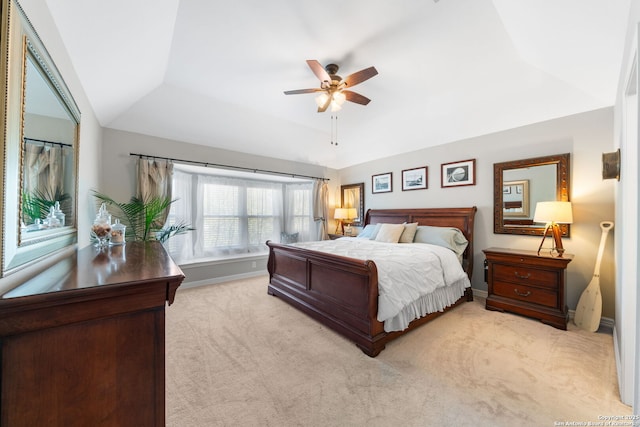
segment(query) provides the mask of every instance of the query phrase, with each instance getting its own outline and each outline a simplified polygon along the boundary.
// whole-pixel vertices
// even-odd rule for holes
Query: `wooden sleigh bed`
[[[383,323],[377,320],[378,308],[378,278],[377,267],[373,261],[350,258],[268,241],[269,250],[268,269],[270,277],[268,293],[281,298],[354,342],[367,355],[375,357],[384,349],[387,342],[442,314],[438,311],[412,321],[406,330],[393,332],[385,332]],[[470,280],[473,269],[473,232],[476,207],[464,208],[448,208],[369,210],[365,218],[365,225],[383,223],[399,224],[417,222],[421,225],[459,228],[469,242],[463,256],[462,265]],[[471,288],[467,288],[463,296],[443,311],[445,312],[465,301],[473,301]]]

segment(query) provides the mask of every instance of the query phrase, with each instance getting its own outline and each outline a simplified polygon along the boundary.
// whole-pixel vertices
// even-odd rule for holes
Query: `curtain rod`
[[[24,136],[24,140],[27,141],[40,142],[38,143],[57,145],[63,147],[73,147],[73,145],[71,144],[60,142],[50,141],[25,137]]]
[[[266,170],[236,166],[197,161],[150,155],[135,153],[130,153],[130,156],[136,156],[141,158],[160,159],[182,163],[194,164],[206,167],[215,167],[246,171],[256,173],[261,173],[278,175],[287,176],[295,178],[308,178],[318,180],[327,181],[331,180],[328,178],[324,178],[312,176],[295,174],[276,171]]]

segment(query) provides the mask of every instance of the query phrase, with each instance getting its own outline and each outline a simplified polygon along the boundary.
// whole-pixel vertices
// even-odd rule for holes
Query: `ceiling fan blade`
[[[306,62],[318,79],[322,82],[331,82],[331,79],[329,75],[323,66],[316,60],[307,60]]]
[[[373,67],[367,68],[352,74],[346,77],[342,80],[341,84],[343,84],[347,87],[351,87],[356,85],[373,77],[378,74],[377,70]]]
[[[285,91],[284,94],[289,95],[298,94],[302,94],[319,92],[326,91],[323,89],[318,88],[315,88],[311,89],[305,89],[293,90]]]
[[[344,90],[341,92],[345,95],[345,99],[348,101],[363,105],[367,105],[371,100],[368,98],[355,92],[353,92],[348,90]]]
[[[327,96],[327,98],[324,104],[325,105],[319,106],[317,111],[318,113],[326,111],[331,103],[332,99],[332,97],[331,96]]]

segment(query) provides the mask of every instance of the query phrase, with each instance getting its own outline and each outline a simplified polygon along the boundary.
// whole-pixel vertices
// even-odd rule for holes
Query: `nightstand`
[[[545,323],[560,329],[566,330],[568,314],[565,298],[566,292],[566,269],[573,256],[565,253],[561,258],[542,253],[538,255],[536,251],[517,250],[501,248],[490,248],[484,250],[488,266],[488,295],[486,301],[486,309],[516,313],[538,319]]]
[[[330,240],[334,240],[340,238],[345,236],[342,234],[333,234],[329,233],[328,235]]]

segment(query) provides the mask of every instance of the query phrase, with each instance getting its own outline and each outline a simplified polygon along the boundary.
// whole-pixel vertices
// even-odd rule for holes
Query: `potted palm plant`
[[[132,241],[143,241],[156,240],[164,242],[173,236],[194,230],[186,221],[166,226],[160,222],[163,214],[177,199],[172,199],[168,197],[151,197],[144,200],[137,197],[133,197],[127,202],[118,202],[104,194],[94,191],[94,196],[101,202],[114,209],[119,212],[113,214],[117,217],[126,225],[127,240]]]

